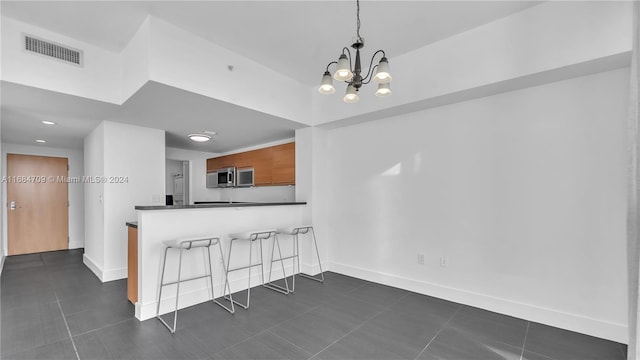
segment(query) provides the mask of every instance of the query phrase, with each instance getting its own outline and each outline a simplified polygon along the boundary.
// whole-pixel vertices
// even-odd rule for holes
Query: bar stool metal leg
[[[162,269],[159,288],[158,300],[157,302],[156,317],[160,319],[159,315],[159,311],[162,297],[161,298],[164,281],[164,276],[165,272],[166,262],[167,253],[169,249],[167,246],[165,249],[162,265]]]
[[[179,262],[178,269],[178,277],[176,282],[176,298],[174,314],[174,319],[173,326],[170,326],[157,312],[157,318],[169,329],[172,334],[175,333],[177,325],[177,318],[179,295],[179,291],[181,280],[181,272],[182,268],[181,266],[182,262],[183,250],[184,249],[180,248]],[[161,290],[163,285],[169,285],[173,283],[164,284],[161,281]],[[158,312],[159,309],[161,298],[159,298],[158,303]],[[166,250],[165,253],[165,261],[164,265],[166,264]],[[164,266],[163,267],[163,272],[162,279],[164,276]]]
[[[212,296],[214,302],[228,311],[232,314],[236,313],[235,312],[234,304],[228,279],[227,265],[226,267],[225,263],[223,253],[220,241],[218,241],[218,246],[220,254],[222,261],[222,265],[225,277],[225,284],[223,290],[223,294],[222,298],[229,300],[230,304],[230,308],[222,303],[215,299],[213,292],[213,280],[211,276]],[[211,268],[211,262],[209,262],[209,268]],[[228,294],[229,298],[227,298],[227,290],[229,295]],[[209,261],[211,261],[210,258],[210,253],[209,256]]]
[[[231,269],[231,256],[233,244],[236,239],[232,239],[230,243],[229,251],[228,262],[226,269],[226,277],[228,280],[228,273],[232,271],[248,268],[249,272],[248,283],[247,295],[247,299],[246,304],[244,304],[232,298],[231,294],[231,290],[229,286],[229,297],[225,296],[225,299],[230,301],[232,304],[236,304],[244,309],[248,309],[250,305],[250,292],[251,286],[250,288],[251,278],[251,268],[253,265],[251,264],[252,254],[252,249],[253,245],[252,242],[249,242],[249,265],[245,267]]]
[[[229,251],[228,262],[226,270],[227,274],[234,271],[248,269],[247,297],[245,305],[242,303],[234,299],[232,301],[243,308],[248,309],[250,305],[251,285],[251,276],[252,268],[256,266],[260,266],[260,280],[262,286],[288,295],[288,282],[285,288],[280,289],[273,285],[265,282],[264,268],[263,241],[273,236],[277,240],[275,230],[266,230],[247,233],[234,234],[230,234],[231,240]],[[246,266],[231,268],[231,255],[233,244],[237,240],[247,241],[249,244],[249,265]],[[259,258],[259,262],[255,263],[252,262],[253,254],[253,245],[257,246],[260,253]],[[225,297],[226,300],[230,300],[230,297]],[[254,243],[259,242],[259,244]]]
[[[310,225],[307,229],[307,232],[311,230],[312,237],[316,252],[316,256],[318,261],[318,263],[320,270],[320,278],[317,278],[317,275],[315,276],[308,275],[300,272],[299,274],[301,276],[320,282],[324,282],[324,275],[321,264],[319,252],[316,239],[314,228]],[[298,241],[298,235],[296,232],[296,241]],[[300,271],[300,267],[299,270]]]
[[[292,281],[293,286],[291,292],[295,292],[295,275],[299,275],[319,282],[324,282],[324,275],[321,263],[315,232],[312,226],[299,226],[289,230],[279,230],[278,233],[291,235],[293,240],[293,255],[278,259],[280,260],[293,259],[293,273],[294,273]],[[299,235],[309,233],[310,231],[320,270],[319,278],[318,275],[312,276],[301,272],[299,248]],[[297,272],[296,269],[296,264],[297,266]]]
[[[160,280],[156,312],[156,318],[173,334],[176,332],[179,303],[180,286],[182,282],[210,277],[210,280],[207,286],[211,285],[211,291],[212,301],[231,313],[234,313],[233,302],[230,308],[219,302],[215,298],[213,283],[213,276],[210,246],[214,244],[218,245],[223,263],[224,270],[224,256],[223,256],[219,237],[211,237],[209,238],[203,238],[184,240],[170,240],[164,241],[166,246],[162,264],[162,270]],[[206,247],[206,257],[205,266],[209,269],[205,269],[204,275],[192,277],[187,279],[182,279],[182,267],[184,251],[196,248],[203,248]],[[172,285],[176,284],[176,294],[175,305],[173,313],[173,325],[170,325],[161,317],[159,312],[162,299],[162,291],[164,286]],[[176,281],[165,283],[164,278],[166,267],[166,261],[169,248],[179,249],[178,275]],[[230,289],[225,271],[225,290]],[[231,293],[228,297],[232,300]]]
[[[276,233],[273,233],[274,242],[272,248],[271,259],[269,267],[269,274],[268,283],[263,285],[264,286],[276,291],[286,294],[292,292],[289,287],[284,265],[284,260],[292,257],[285,258],[283,259],[281,250],[277,235]],[[274,261],[280,261],[284,277],[285,287],[272,283],[271,279],[272,271],[272,266]],[[274,251],[276,246],[278,247],[279,259],[274,259]]]

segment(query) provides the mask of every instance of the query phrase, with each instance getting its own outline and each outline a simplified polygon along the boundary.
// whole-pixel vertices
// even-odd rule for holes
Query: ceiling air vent
[[[52,42],[43,40],[29,35],[24,35],[24,44],[27,51],[45,56],[57,59],[64,62],[80,66],[82,66],[83,51],[63,46]]]

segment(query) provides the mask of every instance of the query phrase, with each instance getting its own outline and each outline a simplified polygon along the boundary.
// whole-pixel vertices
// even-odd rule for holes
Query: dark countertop
[[[234,203],[224,202],[208,202],[192,205],[178,205],[162,206],[158,205],[144,206],[135,206],[135,210],[163,210],[186,209],[218,208],[226,208],[266,206],[298,205],[306,205],[306,202],[267,202],[263,203],[245,202],[238,202]]]
[[[126,222],[126,226],[136,228],[138,228],[138,224],[137,221],[132,221],[130,222]]]

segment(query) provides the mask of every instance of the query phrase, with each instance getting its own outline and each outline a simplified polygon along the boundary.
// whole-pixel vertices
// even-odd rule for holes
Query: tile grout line
[[[305,354],[314,355],[292,342],[276,333],[273,332],[269,330],[266,330],[266,332],[268,332],[277,337],[282,339],[288,343],[303,351]]]
[[[414,359],[415,360],[416,360],[425,352],[428,347],[437,337],[444,329],[460,310],[463,307],[460,304],[456,310],[447,321],[443,324],[439,330],[430,340],[420,352]]]
[[[74,340],[69,327],[68,324],[66,317],[62,309],[60,301],[58,297],[57,293],[54,292],[56,297],[57,304],[62,316],[66,329],[73,347],[76,357],[77,360],[81,360]]]
[[[248,338],[233,344],[222,349],[216,353],[216,354],[231,348],[245,342],[250,340],[264,333],[268,332],[272,329],[305,314],[309,313],[324,305],[325,304],[321,304],[315,306],[308,310],[290,319],[284,320],[261,331],[253,335]],[[368,284],[364,284],[357,286],[344,294],[346,294],[355,290]],[[317,355],[318,354],[312,354],[307,351],[303,349],[302,350],[312,355],[309,359]],[[276,333],[270,332],[275,335],[278,336]],[[299,348],[298,346],[292,343],[295,346]],[[288,340],[283,338],[285,340],[289,342]],[[377,313],[374,317],[378,315]],[[368,318],[365,322],[369,320]]]
[[[409,295],[410,292],[407,291],[394,302],[386,306],[381,306],[384,310],[377,312],[372,316],[341,337],[318,352],[307,359],[311,359],[315,357],[323,351],[332,346],[350,334],[362,327],[364,324],[388,310],[392,310],[392,306],[396,304]],[[347,295],[354,292],[358,289],[368,285],[365,283],[354,288],[347,292],[345,292],[345,296],[357,300],[361,301],[368,304],[377,305],[370,302],[364,301]]]
[[[530,324],[532,322],[528,321],[527,322],[527,326],[524,339],[523,341],[522,350],[520,358],[520,360],[523,360],[524,356],[525,348],[528,335]]]
[[[312,355],[309,359],[311,359],[315,357],[323,351],[327,349],[346,337],[359,329],[365,324],[369,321],[378,316],[386,311],[386,307],[385,310],[376,312],[376,313],[354,328],[341,337],[322,349],[318,352],[317,353]]]
[[[257,337],[258,336],[270,331],[271,329],[294,319],[298,317],[308,313],[318,308],[323,305],[317,305],[306,311],[290,319],[284,320],[273,325],[249,337],[238,342],[225,347],[219,351],[214,354],[216,354],[231,348],[245,342]],[[278,335],[272,332],[271,332],[273,335]],[[201,341],[197,338],[196,341]],[[247,310],[249,309],[244,309]]]
[[[80,336],[92,333],[98,331],[102,330],[109,327],[118,325],[135,319],[135,317],[131,318],[130,318],[122,320],[112,324],[108,324],[101,327],[80,333],[79,333],[74,336]]]
[[[392,311],[391,306],[392,306],[398,303],[399,301],[408,296],[412,292],[397,288],[387,285],[381,284],[381,285],[404,291],[404,295],[403,293],[397,300],[392,303],[388,305],[381,305],[377,303],[369,301],[352,296],[348,295],[354,292],[360,288],[366,286],[370,285],[368,284],[364,284],[359,286],[358,286],[349,291],[344,293],[344,297],[345,296],[349,298],[357,300],[370,305],[374,305],[387,309],[391,309]]]
[[[386,310],[377,312],[372,316],[337,340],[327,346],[315,354],[312,354],[286,339],[270,330],[279,326],[298,317],[311,312],[322,306],[323,304],[318,305],[290,319],[284,320],[257,333],[256,334],[234,344],[226,347],[216,353],[219,353],[250,340],[258,336],[268,332],[283,339],[298,348],[312,356],[307,359],[310,359],[316,356],[323,351],[354,331],[358,329],[368,321],[383,313],[385,311],[392,306],[396,304],[409,295],[408,291],[398,299],[392,303],[386,306],[381,306]],[[361,284],[345,293],[345,295],[354,291],[369,284]],[[363,301],[368,304],[373,304],[369,302]],[[351,298],[350,296],[346,296]]]

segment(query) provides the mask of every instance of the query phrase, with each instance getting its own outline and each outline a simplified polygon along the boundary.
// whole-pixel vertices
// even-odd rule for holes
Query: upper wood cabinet
[[[295,143],[288,143],[272,147],[273,151],[272,172],[272,184],[295,184]]]
[[[250,152],[245,152],[234,154],[235,156],[234,161],[234,165],[230,165],[235,167],[240,168],[253,167],[254,157],[253,151],[248,151]]]
[[[217,158],[208,158],[206,162],[206,172],[209,173],[214,172],[219,168]]]
[[[236,166],[235,161],[237,154],[233,154],[231,155],[222,156],[220,157],[207,159],[207,173],[216,171],[219,169],[223,168]]]
[[[295,142],[285,144],[229,155],[207,159],[207,172],[213,172],[221,168],[228,167],[246,168],[251,166],[254,170],[254,186],[282,185],[295,185]]]

